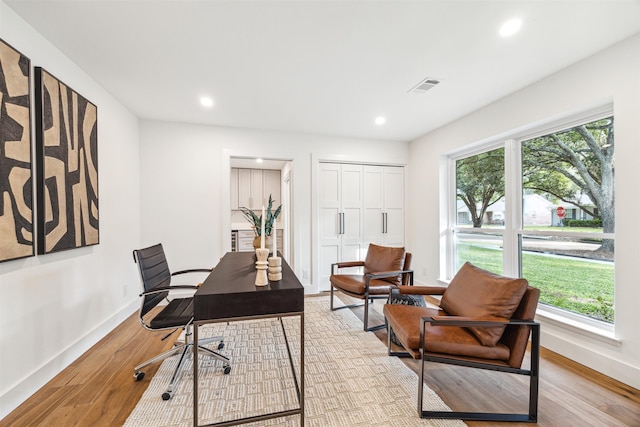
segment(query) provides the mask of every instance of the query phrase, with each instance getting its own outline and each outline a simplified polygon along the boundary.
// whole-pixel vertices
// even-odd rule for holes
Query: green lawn
[[[610,323],[614,321],[614,268],[613,263],[602,263],[561,256],[549,256],[533,253],[524,253],[522,261],[523,277],[527,279],[531,285],[541,290],[540,302]],[[502,251],[494,249],[467,244],[458,244],[458,260],[468,261],[477,266],[500,274],[502,270]]]

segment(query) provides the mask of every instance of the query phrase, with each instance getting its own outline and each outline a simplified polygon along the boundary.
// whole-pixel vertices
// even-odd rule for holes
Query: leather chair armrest
[[[331,273],[332,275],[337,273],[336,270],[341,268],[354,267],[360,267],[364,266],[364,261],[349,261],[347,262],[342,262],[332,263],[331,266]]]
[[[413,286],[401,285],[396,287],[401,294],[426,295],[442,295],[446,289],[446,287],[432,286]]]
[[[491,326],[520,325],[536,326],[538,323],[534,321],[530,321],[515,319],[506,320],[501,318],[489,317],[476,318],[474,317],[452,316],[431,316],[431,317],[422,317],[422,326],[424,329],[424,324],[428,323],[439,326],[460,326],[464,327]]]
[[[350,261],[346,262],[340,262],[332,264],[333,265],[337,266],[337,268],[356,267],[360,266],[364,266],[364,261]]]
[[[368,273],[365,276],[371,279],[378,279],[392,277],[400,275],[409,273],[413,274],[413,270],[403,270],[399,271],[388,271],[384,272]]]
[[[408,269],[410,270],[392,271],[372,273],[367,273],[365,276],[365,286],[367,290],[369,288],[369,284],[371,279],[381,279],[385,278],[398,276],[400,275],[409,274],[409,283],[411,284],[405,287],[413,287],[413,270]],[[398,285],[392,285],[389,291],[391,296],[391,290]]]

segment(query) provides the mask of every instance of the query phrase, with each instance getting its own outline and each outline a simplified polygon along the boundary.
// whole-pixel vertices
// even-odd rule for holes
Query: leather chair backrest
[[[523,278],[515,278],[502,276],[478,267],[467,261],[458,271],[451,281],[444,293],[440,302],[440,307],[450,315],[468,317],[477,317],[481,318],[488,317],[509,320],[520,304],[528,286],[528,282]],[[484,346],[495,346],[504,334],[505,326],[494,326],[490,327],[472,327],[468,328],[479,340]]]
[[[157,287],[170,287],[171,275],[163,248],[161,244],[157,244],[144,249],[134,250],[134,260],[137,262],[144,291],[150,291]],[[161,292],[143,297],[143,300],[140,311],[140,318],[146,314],[167,297],[168,291]]]
[[[375,273],[391,271],[400,271],[404,269],[405,258],[406,254],[405,249],[401,247],[391,247],[381,246],[371,243],[370,242],[364,262],[364,273]],[[397,285],[402,284],[402,276],[381,279]]]
[[[530,326],[517,326],[511,325],[506,328],[501,338],[500,342],[506,345],[510,348],[510,357],[508,362],[511,367],[516,368],[520,368],[525,354],[530,333]],[[534,319],[539,300],[540,290],[529,286],[526,291],[518,307],[511,318],[515,319],[533,321]]]

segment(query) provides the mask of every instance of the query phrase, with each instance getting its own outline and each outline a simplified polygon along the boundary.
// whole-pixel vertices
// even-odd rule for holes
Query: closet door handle
[[[343,213],[341,213],[341,234],[345,235],[345,214]]]
[[[386,226],[385,222],[386,224],[385,218],[385,214],[384,212],[381,214],[382,218],[382,232],[383,234],[386,233],[385,224]]]

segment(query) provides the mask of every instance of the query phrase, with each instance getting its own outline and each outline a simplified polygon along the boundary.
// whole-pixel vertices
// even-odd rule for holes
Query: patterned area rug
[[[328,297],[305,297],[305,426],[318,427],[383,426],[387,427],[432,426],[465,426],[461,421],[423,420],[416,415],[417,375],[397,358],[388,356],[386,346],[372,333],[363,331],[361,322],[349,309],[330,312]],[[276,319],[268,319],[207,325],[200,328],[200,337],[224,335],[226,347],[222,352],[232,358],[232,372],[228,375],[222,374],[220,362],[210,361],[200,355],[199,384],[199,424],[207,424],[297,408],[298,402],[280,321]],[[164,402],[160,397],[168,384],[177,360],[173,357],[163,362],[146,391],[124,425],[130,427],[193,426],[192,365],[188,360],[182,379],[172,399]],[[297,375],[299,375],[299,317],[282,318],[290,345]],[[246,424],[250,426],[300,426],[300,419],[298,415]],[[425,387],[425,408],[440,410],[449,409],[432,390]]]

